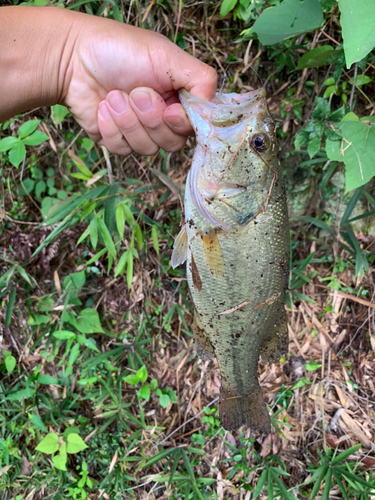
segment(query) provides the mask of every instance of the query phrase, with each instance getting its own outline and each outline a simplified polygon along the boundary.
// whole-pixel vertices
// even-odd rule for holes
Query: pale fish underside
[[[276,361],[287,349],[287,325],[284,305],[289,271],[289,230],[284,182],[276,154],[274,124],[267,108],[264,89],[244,94],[217,94],[213,102],[207,102],[192,96],[185,90],[180,91],[180,99],[196,132],[197,143],[185,193],[185,225],[176,239],[171,263],[174,268],[186,260],[188,281],[195,309],[194,330],[196,353],[204,360],[217,358],[221,375],[221,390],[219,404],[219,417],[224,428],[230,430],[245,425],[259,432],[270,432],[270,420],[259,384],[257,367],[260,355],[265,362]]]

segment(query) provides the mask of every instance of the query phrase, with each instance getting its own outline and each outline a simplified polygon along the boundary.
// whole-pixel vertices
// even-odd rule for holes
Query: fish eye
[[[259,153],[263,153],[264,152],[268,149],[269,145],[269,141],[267,137],[263,135],[259,134],[255,134],[255,135],[251,137],[250,144],[251,145],[253,149]]]

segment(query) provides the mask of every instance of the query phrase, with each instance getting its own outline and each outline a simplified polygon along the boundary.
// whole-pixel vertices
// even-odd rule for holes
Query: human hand
[[[214,96],[216,89],[216,73],[214,69],[189,55],[162,35],[106,19],[75,13],[70,36],[77,34],[64,82],[61,100],[68,108],[93,140],[104,145],[113,153],[126,155],[134,151],[148,155],[154,154],[161,148],[167,151],[178,151],[185,143],[187,135],[193,135],[193,131],[186,115],[178,99],[178,89],[186,88],[190,93],[208,101]]]

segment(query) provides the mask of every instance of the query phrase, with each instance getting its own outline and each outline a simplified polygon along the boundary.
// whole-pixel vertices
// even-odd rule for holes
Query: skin
[[[0,7],[0,122],[27,110],[42,106],[50,106],[58,103],[67,106],[77,121],[94,141],[106,146],[113,153],[125,155],[135,152],[148,155],[155,154],[159,148],[172,152],[182,148],[188,135],[194,135],[190,123],[178,99],[178,89],[185,88],[192,94],[205,100],[213,98],[216,88],[216,73],[214,69],[189,55],[162,35],[111,20],[53,7],[16,7]]]

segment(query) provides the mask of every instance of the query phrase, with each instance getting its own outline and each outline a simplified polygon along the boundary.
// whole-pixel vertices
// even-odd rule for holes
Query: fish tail
[[[241,394],[236,394],[235,391],[226,391],[222,389],[219,402],[219,416],[222,426],[227,430],[235,430],[244,425],[250,428],[254,431],[267,434],[271,432],[271,426],[270,419],[264,401],[263,395],[259,383],[250,392],[245,395]]]

